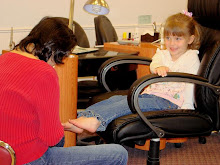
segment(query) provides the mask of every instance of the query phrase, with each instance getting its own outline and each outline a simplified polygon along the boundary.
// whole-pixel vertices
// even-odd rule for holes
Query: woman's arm
[[[59,85],[58,78],[55,71],[53,70],[49,70],[42,74],[35,83],[36,84],[35,91],[36,89],[35,100],[36,110],[38,114],[39,122],[39,128],[38,135],[39,139],[43,141],[46,145],[51,146],[55,145],[64,136],[64,131],[60,121],[59,112]]]

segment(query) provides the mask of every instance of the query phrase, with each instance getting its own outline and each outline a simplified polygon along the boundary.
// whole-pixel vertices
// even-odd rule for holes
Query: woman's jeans
[[[25,164],[28,165],[127,165],[128,155],[128,154],[125,148],[119,145],[115,144],[104,144],[102,145],[78,146],[68,147],[67,148],[61,147],[56,147],[60,145],[49,148],[45,154],[40,158],[30,163]]]
[[[97,130],[98,131],[105,131],[106,128],[111,121],[119,117],[131,114],[132,113],[130,109],[129,108],[127,101],[127,96],[125,95],[115,95],[117,96],[113,96],[106,100],[104,100],[93,105],[92,105],[85,110],[78,113],[78,118],[81,116],[92,117],[96,117],[101,123],[101,124]],[[139,106],[142,111],[143,112],[161,110],[166,110],[177,109],[178,107],[177,105],[163,98],[154,95],[142,94],[144,95],[139,95],[138,102],[139,102]]]

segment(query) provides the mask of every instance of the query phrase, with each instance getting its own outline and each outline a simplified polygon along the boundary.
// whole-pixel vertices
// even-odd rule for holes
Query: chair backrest
[[[95,29],[96,37],[96,45],[102,45],[106,42],[114,42],[118,40],[118,37],[116,32],[115,29],[110,21],[107,17],[103,15],[100,15],[94,18]]]
[[[220,21],[219,23],[220,15],[220,5],[219,0],[213,0],[209,1],[201,0],[188,0],[188,11],[192,12],[193,13],[193,17],[201,24],[206,27],[208,27],[214,29],[220,29]]]
[[[207,79],[211,84],[215,85],[220,86],[220,25],[219,21],[220,17],[220,5],[219,0],[206,1],[202,0],[188,0],[188,10],[193,13],[193,16],[201,26],[202,35],[201,42],[201,46],[199,51],[200,53],[201,64],[199,70],[197,74]],[[220,100],[219,95],[215,94],[210,88],[206,87],[196,86],[195,94],[196,108],[201,111],[207,114],[211,117],[215,124],[216,129],[219,130],[220,128],[220,116],[219,112],[220,108]]]
[[[15,165],[16,160],[15,159],[15,153],[11,146],[8,144],[0,140],[0,165]]]
[[[196,109],[207,114],[212,118],[214,124],[215,123],[216,123],[215,127],[218,131],[219,130],[220,122],[220,116],[219,112],[220,108],[220,100],[219,95],[215,94],[210,88],[202,86],[196,85],[195,95]],[[202,59],[200,67],[198,74],[199,75],[205,78],[212,84],[218,86],[220,86],[220,43],[217,47],[217,44],[210,52],[206,52]]]
[[[201,26],[202,24],[202,38],[200,51],[200,55],[202,55],[210,49],[212,49],[215,44],[220,41],[220,5],[219,0],[206,1],[202,0],[188,0],[188,11],[189,11],[193,13],[193,17]]]
[[[73,21],[73,23],[75,26],[75,34],[77,41],[77,45],[81,47],[89,48],[90,46],[88,38],[83,28],[75,21]],[[59,18],[63,21],[64,21],[64,23],[68,25],[69,24],[69,20],[68,18],[60,17],[56,17]]]

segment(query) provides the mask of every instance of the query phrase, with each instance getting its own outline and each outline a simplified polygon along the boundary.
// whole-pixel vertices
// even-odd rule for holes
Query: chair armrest
[[[152,125],[147,119],[144,115],[140,109],[138,101],[138,96],[142,91],[145,87],[151,84],[159,82],[183,82],[192,83],[205,86],[210,88],[211,89],[218,95],[220,95],[220,86],[217,86],[209,83],[208,80],[202,77],[196,75],[184,73],[169,72],[166,77],[162,77],[155,74],[147,75],[139,79],[134,82],[129,90],[127,100],[128,98],[128,104],[132,112],[135,113],[137,112],[141,119],[156,133],[159,138],[163,137],[164,135],[164,131],[161,129]]]
[[[101,85],[109,92],[111,91],[111,90],[107,84],[106,81],[106,75],[109,70],[113,67],[122,64],[139,64],[150,65],[151,61],[152,61],[151,58],[143,57],[135,55],[128,55],[126,56],[122,55],[124,56],[119,56],[111,58],[103,63],[100,67],[98,71],[98,77],[97,77],[100,84]]]

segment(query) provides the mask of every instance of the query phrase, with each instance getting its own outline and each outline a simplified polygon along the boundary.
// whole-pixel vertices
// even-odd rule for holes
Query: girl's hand
[[[169,71],[169,68],[165,66],[163,66],[155,68],[155,74],[159,74],[158,75],[163,77],[167,76],[167,72]]]

